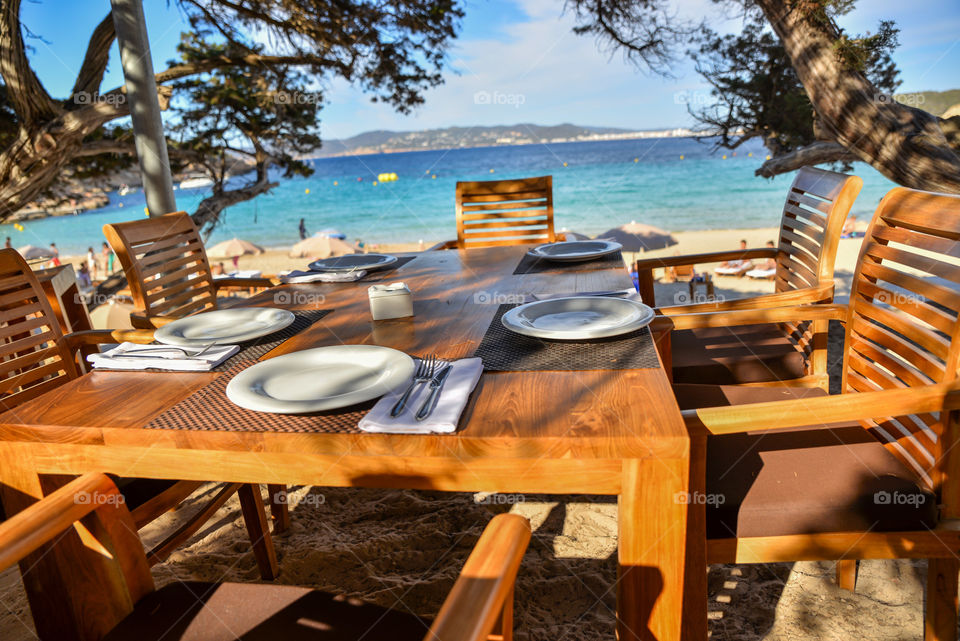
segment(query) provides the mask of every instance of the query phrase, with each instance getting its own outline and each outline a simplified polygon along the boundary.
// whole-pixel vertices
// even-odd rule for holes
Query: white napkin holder
[[[413,316],[412,293],[405,283],[398,282],[387,285],[373,285],[368,288],[368,292],[372,317],[375,321]]]

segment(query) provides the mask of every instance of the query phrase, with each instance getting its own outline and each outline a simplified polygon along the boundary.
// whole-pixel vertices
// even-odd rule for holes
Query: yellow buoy
[[[682,160],[686,157],[684,155],[680,155],[680,159]]]
[[[378,184],[378,182],[377,181],[373,181],[373,186],[377,186]]]
[[[634,158],[633,162],[636,163],[638,163],[639,158]],[[682,156],[681,157],[682,159]]]
[[[752,152],[748,152],[748,157],[752,157]]]
[[[490,173],[494,173],[495,170],[494,169],[490,169],[489,172]]]
[[[144,211],[145,217],[149,217],[150,216],[148,207],[144,207]]]
[[[434,174],[430,177],[433,179],[436,179],[436,174]]]
[[[766,160],[770,160],[771,158],[770,154],[769,156],[768,154],[766,157]]]
[[[727,155],[725,153],[723,156],[722,154],[722,159],[727,159]]]
[[[566,167],[568,166],[568,163],[567,162],[563,162],[563,166]]]
[[[305,194],[309,194],[310,193],[310,189],[308,188],[305,189]]]
[[[338,186],[338,181],[334,181],[333,184],[334,186]]]

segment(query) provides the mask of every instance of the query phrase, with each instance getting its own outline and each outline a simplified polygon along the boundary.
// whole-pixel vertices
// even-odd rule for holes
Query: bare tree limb
[[[19,18],[20,0],[4,0],[0,5],[0,72],[8,89],[8,98],[21,122],[29,124],[40,122],[56,117],[60,111],[39,80],[31,67],[27,57]]]
[[[116,37],[115,29],[111,10],[94,30],[89,41],[83,62],[71,92],[71,98],[82,92],[89,94],[97,93],[107,66],[111,47]]]
[[[98,140],[85,143],[75,152],[75,157],[86,157],[109,153],[134,155],[136,152],[133,140],[128,141],[110,140]]]
[[[861,160],[858,156],[836,142],[818,141],[785,154],[767,160],[755,171],[755,175],[770,178],[777,175],[794,171],[803,167],[825,163],[840,162],[851,162]]]
[[[220,56],[201,61],[175,65],[157,73],[155,77],[158,84],[220,68],[229,66],[250,65],[276,66],[283,65],[304,65],[334,67],[346,72],[345,64],[339,60],[313,56],[292,55],[286,56],[251,54],[237,57]]]

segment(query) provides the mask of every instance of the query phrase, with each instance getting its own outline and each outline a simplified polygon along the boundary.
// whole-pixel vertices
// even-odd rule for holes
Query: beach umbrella
[[[17,250],[25,260],[41,260],[51,258],[55,255],[53,252],[47,248],[30,245],[26,245],[17,249]]]
[[[335,229],[329,228],[315,233],[315,236],[322,236],[340,239],[345,240],[347,235]]]
[[[247,255],[256,255],[264,252],[263,248],[244,240],[239,239],[235,238],[217,244],[207,250],[207,256],[210,258],[232,258],[234,269],[238,268],[238,260],[240,256]]]
[[[297,258],[324,258],[346,254],[356,253],[358,248],[342,240],[326,236],[313,236],[297,243],[291,249],[289,256]]]
[[[623,245],[624,251],[631,252],[647,251],[669,247],[678,243],[675,237],[668,232],[653,226],[631,221],[631,223],[608,230],[595,238],[613,240]]]
[[[207,249],[207,255],[211,258],[232,258],[247,255],[255,255],[263,253],[264,249],[248,241],[235,238],[221,242]]]
[[[93,328],[98,329],[131,329],[130,313],[136,310],[135,306],[129,301],[114,297],[110,299],[107,304],[99,305],[89,313]]]

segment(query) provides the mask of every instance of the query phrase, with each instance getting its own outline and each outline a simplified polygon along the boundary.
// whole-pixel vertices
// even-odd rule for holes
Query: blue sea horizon
[[[760,141],[750,141],[735,151],[715,149],[712,141],[689,138],[649,139],[561,143],[406,152],[310,159],[315,173],[311,177],[286,179],[276,175],[279,185],[272,192],[224,210],[221,225],[211,234],[210,243],[237,237],[268,247],[287,247],[298,241],[299,218],[304,218],[310,233],[331,228],[367,243],[431,242],[455,238],[454,197],[456,181],[502,179],[552,174],[556,227],[592,235],[634,220],[673,231],[778,227],[783,201],[793,173],[770,180],[753,175],[767,154]],[[15,246],[56,244],[64,255],[77,255],[104,242],[101,227],[107,223],[144,218],[144,196],[140,192],[121,197],[114,193],[108,206],[82,214],[25,221],[22,233],[8,223],[3,230]],[[883,194],[895,185],[867,164],[856,163],[852,172],[862,177],[865,183],[852,211],[861,218],[869,218]],[[210,190],[204,189],[175,191],[178,207],[191,213]],[[380,173],[397,173],[397,181],[375,184]]]

